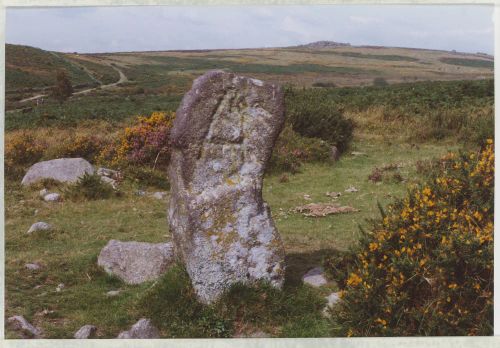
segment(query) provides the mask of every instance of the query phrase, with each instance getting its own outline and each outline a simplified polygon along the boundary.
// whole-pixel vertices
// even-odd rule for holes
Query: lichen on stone
[[[169,173],[172,190],[169,212],[170,227],[176,247],[176,251],[185,264],[198,297],[202,302],[209,303],[216,299],[232,284],[239,282],[248,284],[264,280],[280,288],[284,279],[284,251],[281,239],[272,220],[269,208],[262,199],[262,185],[263,175],[277,137],[284,123],[283,94],[278,86],[220,71],[211,71],[195,80],[192,88],[185,96],[178,110],[171,135],[172,153]]]

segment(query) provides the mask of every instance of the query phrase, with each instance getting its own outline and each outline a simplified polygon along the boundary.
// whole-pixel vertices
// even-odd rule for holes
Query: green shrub
[[[381,77],[378,77],[373,79],[373,86],[382,87],[388,86],[389,84],[385,79]]]
[[[360,244],[349,256],[355,261],[344,269],[345,288],[343,292],[343,300],[336,314],[341,328],[339,333],[351,336],[475,335],[491,335],[493,331],[493,211],[494,157],[492,141],[490,139],[482,153],[458,156],[451,154],[442,159],[442,166],[425,185],[411,188],[406,198],[389,206],[386,214],[381,208],[382,219],[374,222],[373,230],[363,234]],[[339,272],[338,267],[331,272]]]
[[[299,169],[302,163],[308,162],[325,161],[329,160],[330,151],[330,147],[325,141],[318,139],[305,137],[301,136],[293,130],[291,125],[287,124],[281,133],[273,150],[268,170],[270,172],[287,172],[296,173]]]
[[[64,197],[74,200],[93,200],[106,199],[111,197],[117,193],[112,187],[111,185],[102,181],[100,176],[95,174],[91,174],[85,173],[76,183],[67,187],[64,191]]]
[[[335,102],[329,98],[327,92],[322,89],[308,89],[300,90],[287,88],[285,96],[287,120],[292,126],[294,131],[305,137],[322,139],[331,145],[335,145],[341,152],[345,151],[353,136],[353,130],[354,126],[352,121],[345,118]]]
[[[165,169],[161,170],[148,168],[149,167],[135,166],[128,166],[125,171],[125,176],[129,178],[134,180],[138,185],[148,187],[153,187],[166,190],[170,189],[170,184],[168,180],[167,172]]]
[[[328,88],[332,88],[337,87],[335,83],[331,82],[315,82],[311,85],[314,87]]]

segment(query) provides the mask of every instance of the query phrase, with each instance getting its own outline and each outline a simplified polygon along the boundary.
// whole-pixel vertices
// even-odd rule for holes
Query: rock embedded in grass
[[[121,332],[117,338],[124,339],[149,339],[160,338],[159,332],[157,328],[153,325],[149,319],[141,318],[137,323],[132,326],[130,330]]]
[[[31,226],[27,232],[27,234],[30,234],[34,232],[43,231],[47,231],[52,229],[52,226],[48,223],[40,221],[33,224]]]
[[[116,190],[118,187],[117,181],[111,178],[104,176],[102,176],[100,177],[102,182],[108,184],[114,189]]]
[[[31,166],[22,180],[21,185],[29,185],[45,179],[50,179],[66,183],[74,183],[78,181],[78,179],[86,173],[90,174],[94,174],[94,168],[89,162],[82,158],[59,158],[61,159],[56,159],[37,163]]]
[[[268,205],[263,201],[262,194],[263,175],[272,152],[276,140],[284,124],[284,96],[281,88],[275,85],[221,71],[210,71],[195,80],[191,89],[184,97],[177,111],[171,135],[172,151],[169,169],[169,179],[171,186],[171,196],[169,208],[169,223],[178,254],[184,262],[199,300],[210,304],[234,283],[250,284],[265,281],[276,287],[281,287],[284,280],[284,248],[280,237],[272,219]]]
[[[42,334],[41,330],[35,327],[30,323],[22,316],[18,315],[7,318],[7,325],[12,329],[16,331],[20,332],[23,338],[39,338]]]
[[[116,180],[120,178],[122,174],[118,171],[102,167],[101,167],[97,169],[96,174],[102,177],[108,177],[113,179]]]
[[[121,290],[110,290],[112,291],[108,291],[106,294],[107,297],[113,297],[118,296],[121,292]]]
[[[325,318],[329,318],[331,316],[330,313],[331,309],[333,309],[341,300],[340,292],[333,292],[324,298],[327,300],[327,304],[324,308],[322,313]]]
[[[56,193],[48,193],[42,198],[47,202],[57,202],[61,200],[61,198],[60,194]]]
[[[156,279],[168,270],[174,264],[174,253],[172,243],[163,243],[125,242],[111,239],[101,251],[98,257],[98,265],[104,268],[107,273],[116,276],[128,284],[137,284]]]
[[[157,191],[159,192],[155,192],[151,195],[154,199],[155,198],[159,200],[163,200],[167,195],[167,192],[163,192]]]
[[[95,326],[91,325],[84,325],[74,334],[74,338],[77,339],[86,339],[91,338],[94,336],[97,329]]]
[[[302,279],[304,283],[309,285],[313,287],[320,287],[326,285],[328,282],[324,274],[324,271],[322,267],[317,267],[310,270],[304,275]]]
[[[41,265],[37,263],[27,263],[26,265],[25,263],[25,268],[32,271],[40,270],[41,269]]]

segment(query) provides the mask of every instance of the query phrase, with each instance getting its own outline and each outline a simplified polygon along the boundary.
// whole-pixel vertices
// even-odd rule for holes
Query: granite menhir
[[[284,124],[284,94],[279,86],[217,70],[208,72],[195,80],[191,89],[184,97],[178,109],[171,134],[172,152],[169,173],[171,188],[171,197],[168,215],[176,253],[184,262],[199,300],[204,303],[210,303],[218,299],[223,292],[234,283],[254,284],[261,281],[267,282],[276,287],[281,287],[284,280],[284,248],[268,207],[262,197],[263,176],[277,138]]]

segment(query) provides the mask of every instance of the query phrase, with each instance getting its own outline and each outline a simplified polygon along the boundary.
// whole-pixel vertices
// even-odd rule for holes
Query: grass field
[[[113,337],[145,314],[138,305],[147,288],[155,286],[154,282],[139,286],[128,286],[107,275],[96,266],[97,255],[109,239],[160,242],[170,238],[166,222],[166,202],[135,195],[136,185],[123,187],[124,197],[89,202],[67,202],[52,204],[47,203],[38,198],[38,190],[22,189],[18,183],[8,182],[6,189],[6,269],[7,299],[6,316],[21,314],[43,328],[47,338],[70,338],[79,327],[88,323],[98,324],[100,337]],[[272,213],[285,245],[287,253],[287,281],[293,285],[289,291],[296,291],[302,275],[311,268],[321,265],[324,257],[345,250],[358,240],[359,225],[366,225],[366,219],[378,217],[377,201],[384,205],[405,193],[407,185],[419,179],[415,165],[416,161],[443,155],[448,151],[458,149],[454,144],[429,144],[416,148],[402,144],[390,146],[379,143],[359,140],[353,144],[353,149],[366,155],[347,155],[334,165],[322,164],[305,165],[299,173],[290,177],[290,183],[280,183],[278,174],[265,179],[264,196],[272,208]],[[308,193],[314,202],[326,202],[331,199],[324,194],[328,191],[342,192],[339,203],[357,208],[361,212],[317,218],[306,217],[292,211],[297,206],[309,203],[303,196]],[[381,167],[392,163],[403,165],[398,171],[406,181],[401,183],[390,180],[376,184],[367,179],[375,166]],[[304,336],[332,335],[329,321],[320,316],[321,308],[316,308],[317,318],[301,332]],[[50,234],[37,236],[24,234],[32,223],[39,220],[51,223],[56,227]],[[256,328],[280,335],[288,336],[298,334],[269,325]],[[38,262],[44,266],[39,273],[25,270],[24,263]],[[106,298],[106,291],[123,289],[117,298]],[[312,292],[320,303],[328,289]],[[354,186],[360,191],[353,193],[343,192],[350,186]],[[55,290],[60,282],[66,286],[60,293]],[[45,309],[52,312],[44,316]],[[299,323],[288,322],[285,326]],[[13,332],[8,337],[16,337]]]
[[[175,267],[159,280],[135,286],[127,285],[97,267],[97,254],[110,239],[159,242],[170,239],[166,215],[168,201],[137,195],[138,190],[159,191],[165,188],[128,178],[120,185],[120,196],[94,201],[66,199],[59,203],[48,203],[39,198],[40,186],[22,188],[19,175],[5,176],[6,317],[21,315],[43,330],[44,338],[71,338],[76,330],[86,324],[96,325],[98,338],[112,338],[142,317],[150,317],[165,337],[231,337],[261,330],[274,337],[325,337],[338,335],[338,322],[322,315],[326,295],[339,289],[335,281],[323,288],[313,289],[302,283],[301,278],[310,268],[321,266],[326,257],[343,253],[359,241],[360,227],[369,228],[369,219],[380,217],[378,205],[384,206],[405,195],[409,186],[422,181],[426,175],[420,168],[423,162],[437,158],[449,152],[476,148],[481,141],[493,134],[493,82],[491,60],[477,55],[464,56],[450,52],[392,48],[341,47],[317,50],[308,48],[116,53],[88,55],[65,54],[59,63],[85,67],[72,82],[90,75],[102,82],[111,82],[117,75],[110,63],[120,67],[130,81],[118,86],[72,97],[62,104],[49,100],[27,112],[13,110],[5,115],[6,146],[25,135],[48,146],[41,159],[47,159],[75,135],[115,140],[137,115],[148,115],[154,111],[175,111],[184,92],[190,88],[192,80],[206,69],[220,68],[297,87],[287,98],[307,104],[308,100],[320,100],[354,122],[353,140],[338,162],[304,162],[296,174],[287,173],[288,181],[278,172],[265,176],[263,193],[285,245],[287,269],[284,290],[235,288],[218,303],[207,307],[197,303],[182,267]],[[341,192],[338,203],[356,208],[359,212],[321,217],[307,217],[295,211],[296,207],[313,202],[331,202],[325,192]],[[45,74],[45,65],[29,75],[6,75],[12,90],[50,83],[32,81]],[[55,226],[51,232],[29,235],[25,232],[36,221],[45,221]],[[382,181],[374,182],[367,179],[375,168],[385,168]],[[372,86],[374,77],[384,77],[391,85],[380,87]],[[307,88],[318,82],[333,82],[337,88]],[[24,264],[34,262],[43,265],[37,272],[26,269]],[[65,195],[65,185],[55,185],[50,189]],[[107,291],[121,289],[117,297],[106,297]],[[6,338],[18,338],[18,333],[7,329]],[[344,191],[352,185],[359,190],[351,193]],[[33,163],[21,163],[23,172]],[[61,291],[55,291],[59,283],[66,285]]]

